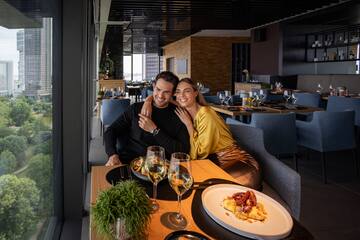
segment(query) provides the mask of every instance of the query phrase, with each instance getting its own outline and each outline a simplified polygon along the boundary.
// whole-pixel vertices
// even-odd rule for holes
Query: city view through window
[[[124,67],[123,65],[124,78],[125,80],[142,81],[149,81],[154,79],[159,72],[163,70],[162,61],[162,57],[159,58],[158,54],[156,53],[147,53],[145,54],[133,54],[133,77],[131,80],[131,56],[124,56],[123,59]]]
[[[42,18],[38,28],[14,29],[8,29],[0,26],[0,168],[0,239],[42,239],[45,234],[50,218],[53,214],[53,168],[52,145],[52,65],[53,61],[52,50],[53,44],[52,40],[53,28],[52,18]]]

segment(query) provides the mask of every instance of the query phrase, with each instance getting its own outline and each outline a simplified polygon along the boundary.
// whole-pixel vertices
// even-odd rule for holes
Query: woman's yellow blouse
[[[194,122],[194,128],[195,130],[193,136],[190,136],[190,142],[191,146],[190,153],[192,159],[202,159],[207,158],[208,155],[220,151],[234,143],[231,133],[223,119],[213,110],[208,106],[202,106],[199,110],[195,117]]]

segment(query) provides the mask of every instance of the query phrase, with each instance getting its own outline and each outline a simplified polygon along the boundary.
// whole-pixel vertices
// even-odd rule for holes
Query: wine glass
[[[294,93],[290,96],[292,96],[292,102],[295,106],[297,99]]]
[[[224,103],[225,97],[226,99],[225,92],[223,91],[221,91],[217,93],[219,99],[221,103],[222,106]]]
[[[265,97],[264,90],[260,89],[259,94],[259,104],[263,104],[265,99]]]
[[[187,225],[187,221],[185,217],[181,213],[181,200],[182,196],[186,191],[190,189],[193,183],[193,179],[191,171],[190,157],[187,153],[176,152],[171,155],[170,168],[169,166],[168,176],[169,184],[177,194],[178,198],[178,213],[171,213],[169,216],[169,220],[172,225],[178,228],[184,229]]]
[[[283,95],[286,101],[286,104],[290,102],[289,101],[291,98],[291,92],[287,90],[284,90],[284,91]]]
[[[159,206],[156,200],[157,196],[157,185],[161,180],[165,178],[166,174],[166,170],[165,153],[164,149],[160,146],[149,146],[147,149],[147,153],[144,166],[150,180],[153,184],[153,193],[152,206],[153,212],[157,211],[159,208]]]

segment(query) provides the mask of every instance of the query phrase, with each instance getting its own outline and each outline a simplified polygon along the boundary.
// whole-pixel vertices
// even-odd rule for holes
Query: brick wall
[[[231,74],[232,52],[232,43],[246,43],[250,42],[250,38],[244,37],[187,37],[164,47],[164,68],[166,65],[166,58],[174,57],[177,58],[188,58],[188,74],[184,75],[179,75],[180,78],[185,77],[190,77],[195,81],[201,82],[211,89],[211,93],[214,94],[218,91],[223,90],[231,90]]]

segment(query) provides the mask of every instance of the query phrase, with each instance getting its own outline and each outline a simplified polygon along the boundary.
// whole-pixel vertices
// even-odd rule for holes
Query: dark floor
[[[327,154],[327,162],[328,184],[323,184],[322,179],[322,171],[320,159],[320,153],[310,152],[310,157],[307,161],[305,149],[300,149],[299,171],[302,179],[302,190],[301,213],[300,222],[314,235],[315,239],[323,240],[354,239],[360,239],[360,221],[357,219],[360,214],[360,179],[356,175],[355,166],[352,153],[351,151],[347,151]],[[293,162],[284,160],[290,166]]]
[[[307,161],[305,149],[299,149],[300,156],[299,163],[299,172],[302,178],[302,198],[300,222],[314,235],[315,239],[324,240],[345,240],[360,239],[360,178],[356,177],[353,156],[351,151],[346,152],[330,153],[327,156],[328,184],[323,184],[320,158],[320,154],[315,152],[310,152],[310,157]],[[99,126],[98,119],[94,117],[93,126],[93,140],[90,147],[90,158],[99,159],[105,159],[106,157],[99,132]],[[290,166],[293,164],[291,160],[281,159]]]

